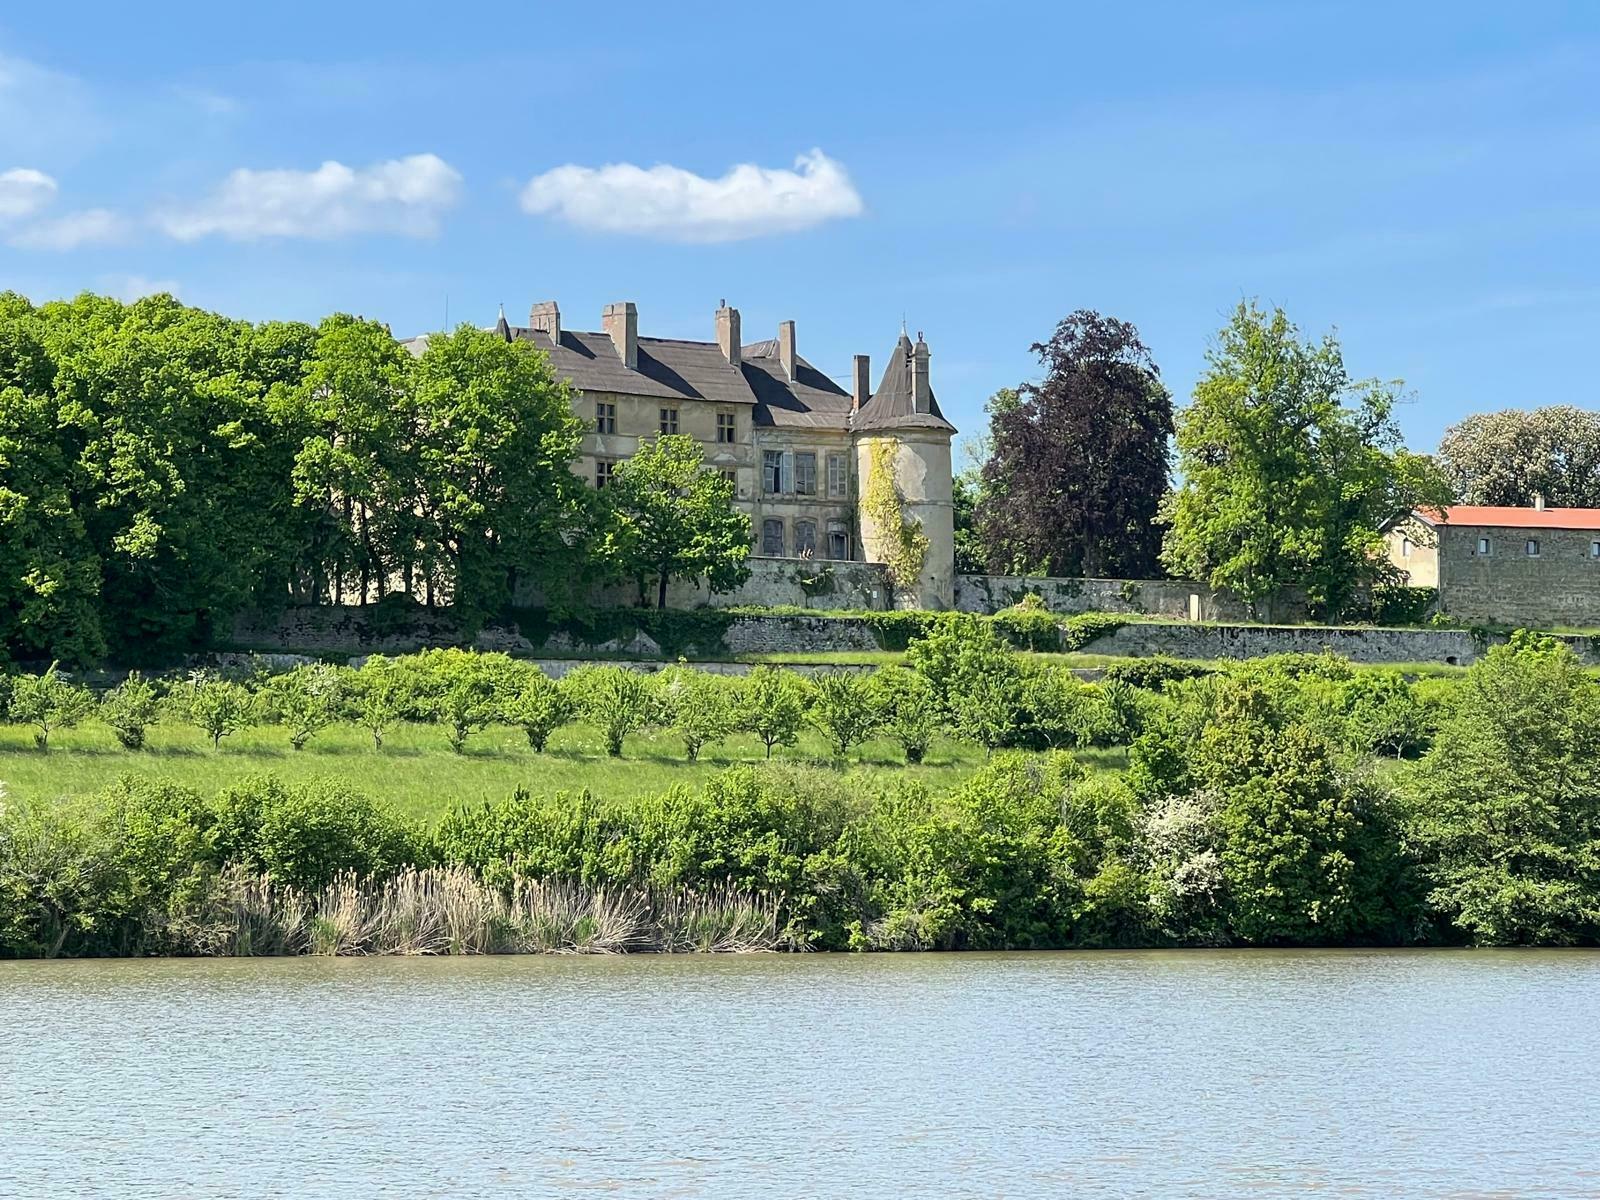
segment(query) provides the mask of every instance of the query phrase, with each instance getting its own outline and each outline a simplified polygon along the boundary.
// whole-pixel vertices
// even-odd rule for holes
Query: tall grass
[[[770,900],[729,888],[701,894],[684,890],[656,893],[631,889],[587,888],[569,881],[520,882],[507,891],[484,884],[474,872],[463,868],[411,869],[381,880],[344,876],[312,895],[261,876],[233,869],[220,876],[202,911],[167,933],[176,947],[196,955],[438,955],[455,954],[751,952],[778,948],[777,908]]]

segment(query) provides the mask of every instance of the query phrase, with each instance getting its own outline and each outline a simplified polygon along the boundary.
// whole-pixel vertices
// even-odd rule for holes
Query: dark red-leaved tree
[[[1022,386],[1017,404],[996,407],[991,414],[990,455],[983,468],[977,524],[991,572],[1142,579],[1158,575],[1161,532],[1154,524],[1159,504],[1169,485],[1169,439],[1174,430],[1171,400],[1148,350],[1131,324],[1082,309],[1062,320],[1049,341],[1031,346],[1047,372],[1041,382]]]

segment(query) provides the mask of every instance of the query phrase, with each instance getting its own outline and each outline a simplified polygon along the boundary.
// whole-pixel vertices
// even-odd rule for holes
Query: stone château
[[[627,301],[605,305],[599,332],[565,329],[556,301],[534,303],[526,326],[511,325],[502,313],[494,330],[508,340],[529,342],[548,354],[553,369],[574,387],[574,408],[587,427],[573,469],[597,487],[605,487],[616,464],[629,458],[644,441],[669,432],[692,436],[704,445],[708,467],[723,472],[733,484],[736,505],[751,517],[755,556],[880,563],[889,532],[863,514],[860,500],[875,463],[891,464],[905,519],[918,525],[929,541],[920,577],[901,599],[925,608],[950,608],[955,600],[951,441],[956,429],[942,414],[931,384],[929,347],[919,332],[915,343],[902,331],[874,388],[869,355],[854,355],[848,391],[798,353],[795,321],[783,321],[774,339],[745,343],[738,310],[723,303],[714,314],[714,339],[699,341],[640,336],[637,306]],[[406,343],[416,354],[426,347],[425,335]]]

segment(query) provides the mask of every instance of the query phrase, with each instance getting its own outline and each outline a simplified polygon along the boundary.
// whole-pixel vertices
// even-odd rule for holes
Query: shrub
[[[13,720],[33,727],[35,745],[41,750],[48,750],[49,735],[56,730],[74,727],[95,710],[93,694],[85,687],[72,683],[61,676],[55,662],[46,671],[39,675],[21,675],[13,681],[10,699],[10,715]]]
[[[612,757],[621,757],[625,737],[647,724],[652,714],[650,688],[639,672],[616,666],[584,666],[571,673],[565,681],[575,701],[590,720],[602,728],[608,753]]]
[[[120,744],[126,749],[135,750],[142,748],[145,742],[147,727],[158,720],[160,706],[158,694],[154,686],[135,671],[102,698],[99,708],[100,719],[112,729]]]
[[[500,700],[500,714],[503,720],[522,729],[531,748],[540,754],[545,750],[551,734],[571,721],[574,714],[574,705],[566,689],[537,668],[531,666],[515,674],[510,693]]]
[[[1424,749],[1431,739],[1435,725],[1434,716],[1405,680],[1394,674],[1360,676],[1350,684],[1345,693],[1347,711],[1346,728],[1348,737],[1359,749],[1390,754],[1397,759]]]
[[[372,736],[374,751],[381,749],[384,734],[404,713],[407,706],[404,692],[407,681],[392,660],[375,654],[365,662],[350,681],[353,694],[351,706],[358,721]]]
[[[218,854],[227,861],[269,872],[276,881],[307,891],[321,888],[347,872],[361,876],[387,873],[417,860],[417,836],[398,817],[363,794],[333,780],[291,785],[265,776],[248,779],[221,792],[213,804],[214,823],[213,838]]]
[[[683,740],[687,759],[695,762],[702,747],[726,736],[736,728],[735,688],[721,676],[679,665],[661,672],[655,679],[656,704],[659,719],[676,730]]]
[[[1114,663],[1106,668],[1103,676],[1106,681],[1122,681],[1138,689],[1156,691],[1163,690],[1167,684],[1212,673],[1214,668],[1206,664],[1158,656]]]
[[[933,633],[911,644],[907,656],[909,664],[931,682],[942,708],[960,736],[991,749],[1005,744],[1016,733],[1022,686],[1022,671],[1018,656],[1005,645],[991,623],[968,617],[942,623]]]
[[[808,697],[804,681],[793,672],[770,666],[756,666],[744,679],[739,690],[739,703],[744,728],[762,740],[769,760],[774,746],[792,746],[797,740],[805,717]]]
[[[868,679],[860,673],[844,671],[822,673],[811,682],[811,720],[825,734],[834,753],[841,758],[847,755],[851,747],[866,741],[878,728],[879,720]]]
[[[902,746],[908,763],[914,764],[922,762],[936,730],[938,707],[932,685],[919,673],[896,664],[878,669],[869,679],[868,693],[870,702],[882,731]]]

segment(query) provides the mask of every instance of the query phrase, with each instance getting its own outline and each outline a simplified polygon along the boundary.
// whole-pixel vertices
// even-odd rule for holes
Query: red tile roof
[[[1442,513],[1436,509],[1419,509],[1417,515],[1429,523],[1463,526],[1581,530],[1600,530],[1600,508],[1555,508],[1535,509],[1530,507],[1453,505]]]

